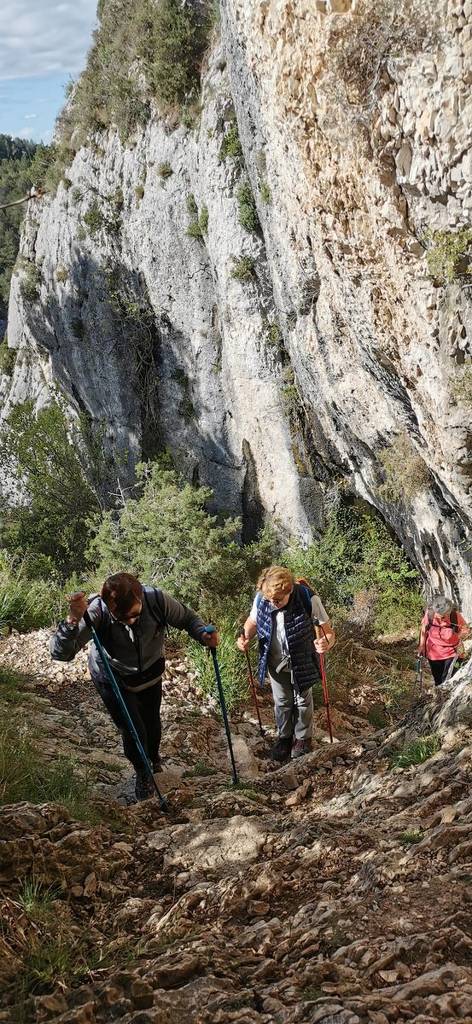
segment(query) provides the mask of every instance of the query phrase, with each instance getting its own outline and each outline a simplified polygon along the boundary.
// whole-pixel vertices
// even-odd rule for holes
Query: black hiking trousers
[[[450,667],[455,657],[442,660],[434,660],[428,659],[430,667],[434,680],[436,686],[440,686],[446,679]]]
[[[162,697],[162,679],[160,679],[149,688],[136,693],[121,687],[121,693],[129,713],[145,751],[153,764],[157,763],[161,738],[161,723],[160,712]],[[112,719],[122,735],[123,749],[125,755],[137,771],[143,769],[142,760],[137,750],[134,740],[129,732],[120,707],[109,683],[100,676],[92,675],[92,680]]]

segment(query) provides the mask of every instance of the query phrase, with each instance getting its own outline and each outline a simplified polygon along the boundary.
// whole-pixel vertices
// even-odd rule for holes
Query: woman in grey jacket
[[[208,647],[218,646],[218,633],[205,633],[205,624],[196,613],[163,591],[142,585],[136,577],[124,571],[106,578],[100,595],[95,595],[89,602],[84,592],[73,594],[69,599],[69,613],[66,620],[60,623],[50,643],[52,659],[69,662],[90,640],[92,634],[83,617],[86,610],[109,657],[128,710],[155,772],[161,769],[159,753],[161,734],[160,710],[162,695],[162,676],[165,668],[164,639],[166,625],[186,630],[193,639]],[[122,733],[124,753],[134,766],[136,773],[135,793],[138,801],[152,795],[152,784],[144,771],[134,743],[127,729],[95,646],[91,645],[89,656],[89,668],[92,680],[114,722]]]

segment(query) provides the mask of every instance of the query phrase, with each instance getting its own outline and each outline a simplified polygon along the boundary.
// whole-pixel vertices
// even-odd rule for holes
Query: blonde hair
[[[265,597],[270,598],[276,595],[288,592],[289,589],[293,588],[295,581],[293,573],[285,567],[276,565],[272,565],[264,569],[260,575],[257,583],[257,587]]]

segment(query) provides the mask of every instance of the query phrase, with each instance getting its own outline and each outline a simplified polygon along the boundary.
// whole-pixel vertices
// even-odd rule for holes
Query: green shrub
[[[150,69],[150,76],[157,98],[169,104],[180,104],[190,95],[199,90],[201,64],[203,56],[208,45],[209,34],[213,20],[212,4],[190,4],[183,6],[179,0],[160,0],[153,13],[152,38],[151,42],[153,59]]]
[[[271,203],[272,198],[270,189],[266,181],[261,181],[259,187],[259,191],[261,198],[262,202],[267,205]]]
[[[432,734],[419,737],[418,739],[410,743],[400,752],[393,755],[390,761],[390,767],[408,768],[423,763],[439,751],[441,747],[441,742],[440,737],[436,734]]]
[[[191,219],[186,232],[187,235],[194,238],[202,238],[206,232],[208,227],[208,208],[204,206],[199,214],[197,203],[193,194],[189,194],[186,201],[187,209]]]
[[[205,204],[200,211],[199,224],[202,234],[206,233],[208,228],[208,224],[209,216],[208,209]]]
[[[197,100],[191,101],[189,100],[181,107],[180,118],[181,123],[186,129],[191,130],[197,127],[198,125],[202,109],[201,103],[196,101]]]
[[[379,494],[386,500],[391,502],[410,501],[429,486],[430,477],[428,469],[424,461],[418,453],[408,435],[404,432],[398,435],[394,443],[383,448],[378,453],[379,460],[383,466],[385,481],[378,489]]]
[[[84,565],[84,550],[90,537],[91,523],[100,511],[98,500],[87,482],[77,451],[77,445],[69,438],[66,411],[61,401],[57,401],[35,413],[31,400],[16,406],[8,418],[6,429],[0,437],[0,457],[13,482],[11,497],[4,504],[0,517],[0,544],[12,553],[22,557],[30,551],[49,557],[60,577],[65,580],[72,572],[81,570]],[[23,495],[22,503],[18,505],[15,491],[17,486]],[[85,447],[82,431],[77,427],[77,440]]]
[[[240,629],[240,620],[235,620],[232,616],[220,615],[217,624],[220,634],[220,643],[217,650],[217,654],[225,699],[229,710],[249,698],[249,690],[246,657],[236,648],[236,638]],[[212,656],[207,650],[197,643],[189,641],[186,653],[193,667],[198,673],[198,685],[204,694],[214,694],[217,700],[217,691]]]
[[[18,268],[21,274],[20,285],[20,292],[22,297],[25,302],[36,302],[39,298],[39,291],[41,280],[40,270],[34,262],[23,257],[18,262]]]
[[[300,407],[300,396],[293,368],[290,363],[283,368],[281,375],[281,386],[280,391],[286,412],[290,418],[295,416]]]
[[[90,782],[79,773],[76,762],[72,758],[63,757],[47,762],[41,755],[38,743],[19,718],[13,714],[2,725],[0,731],[0,804],[17,803],[24,800],[34,803],[55,802],[63,804],[72,816],[80,820],[90,820],[90,815],[95,816],[97,811],[90,803],[92,795]]]
[[[165,161],[158,164],[157,173],[162,179],[166,179],[170,177],[173,173],[172,167],[169,162]]]
[[[141,201],[144,196],[145,190],[143,185],[139,185],[134,189],[136,199],[139,203]]]
[[[83,217],[83,222],[91,236],[95,236],[104,226],[105,220],[103,213],[97,201],[95,199],[86,212]]]
[[[0,134],[0,205],[11,203],[25,196],[29,191],[35,179],[30,172],[38,146],[33,143]],[[6,319],[9,298],[11,277],[18,253],[20,227],[27,205],[11,206],[2,210],[0,216],[0,320]]]
[[[199,238],[199,239],[203,238],[203,233],[200,224],[198,220],[194,221],[191,221],[188,226],[186,230],[187,236],[194,238]]]
[[[192,218],[198,218],[198,207],[194,195],[191,193],[187,195],[186,200],[187,211]]]
[[[428,237],[430,244],[426,256],[429,274],[438,281],[442,283],[452,282],[458,276],[472,274],[472,228],[463,228],[455,232],[449,231],[435,231],[430,233]]]
[[[423,840],[424,834],[421,830],[406,830],[398,837],[401,845],[408,847],[408,846],[417,844]]]
[[[260,232],[260,223],[254,198],[251,187],[249,182],[244,182],[238,187],[237,196],[239,216],[239,222],[248,232],[255,233]]]
[[[46,885],[40,878],[33,876],[24,878],[20,885],[17,901],[22,909],[31,921],[40,924],[50,922],[54,911],[54,906],[56,899],[60,892],[60,887],[56,884]]]
[[[238,161],[242,161],[243,153],[238,131],[238,127],[235,114],[226,131],[221,145],[219,157],[220,162],[229,158]]]
[[[150,46],[150,21],[146,24],[146,17],[153,18],[149,0],[139,0],[130,7],[125,0],[108,1],[99,4],[99,26],[89,53],[86,67],[77,84],[71,103],[60,119],[61,137],[68,142],[82,132],[86,140],[89,134],[115,125],[123,141],[127,140],[136,127],[146,121],[150,112],[149,103],[140,86],[138,69],[143,67],[145,49]]]
[[[69,276],[69,271],[63,266],[59,266],[56,271],[55,278],[56,276],[56,281],[60,283],[64,283],[68,280]]]
[[[183,778],[202,777],[207,777],[216,774],[216,770],[203,759],[198,759],[193,767],[183,773]]]
[[[282,340],[282,334],[278,323],[274,321],[273,323],[268,322],[266,328],[266,337],[269,344],[278,349]]]
[[[11,377],[13,373],[16,361],[17,353],[17,349],[9,348],[8,345],[6,335],[2,342],[0,342],[0,375],[3,375]]]
[[[284,563],[298,576],[303,576],[310,580],[328,607],[349,607],[353,602],[355,595],[362,591],[372,591],[374,627],[380,632],[393,632],[417,622],[422,610],[422,599],[418,589],[419,576],[410,564],[398,543],[393,539],[380,516],[364,503],[350,499],[337,501],[327,516],[325,528],[319,540],[305,549],[295,543],[281,556]]]
[[[91,972],[112,967],[117,968],[129,966],[141,953],[139,945],[124,938],[119,943],[115,941],[108,946],[97,942],[97,934],[74,923],[70,908],[53,887],[49,887],[50,897],[48,902],[47,895],[48,889],[44,886],[35,905],[44,902],[43,912],[38,918],[26,913],[27,921],[23,918],[19,927],[16,919],[6,922],[5,940],[18,961],[18,969],[9,984],[10,1019],[13,1024],[21,1024],[35,1017],[34,996],[61,991],[69,991],[81,981],[90,978]]]
[[[233,267],[231,271],[231,277],[242,282],[254,280],[255,276],[255,262],[253,258],[249,256],[240,256],[239,258],[233,257]]]
[[[0,699],[2,704],[13,705],[23,702],[27,699],[27,694],[29,682],[29,678],[26,674],[13,669],[5,665],[0,665]],[[2,632],[2,623],[0,619],[0,636]],[[0,558],[2,556],[0,551]]]
[[[0,635],[14,629],[25,631],[51,625],[60,616],[60,612],[63,607],[63,596],[55,579],[35,579],[28,575],[28,561],[12,557],[8,552],[0,550]]]
[[[213,5],[209,2],[183,4],[178,0],[136,0],[131,6],[127,0],[101,0],[98,9],[99,24],[87,60],[87,65],[59,122],[61,145],[71,155],[92,134],[116,126],[123,142],[127,141],[135,130],[150,119],[152,101],[156,100],[166,112],[181,109],[198,93],[202,60],[206,49],[213,20]]]
[[[209,615],[228,605],[228,601],[240,601],[242,593],[250,595],[260,565],[271,556],[273,537],[266,531],[256,543],[241,548],[236,540],[240,527],[239,520],[228,518],[222,521],[206,512],[206,504],[213,498],[209,488],[195,488],[181,479],[176,472],[156,463],[138,466],[137,473],[142,489],[141,497],[127,500],[120,513],[105,512],[97,533],[90,546],[90,554],[97,563],[96,572],[102,578],[125,567],[150,583],[155,582],[190,605]]]

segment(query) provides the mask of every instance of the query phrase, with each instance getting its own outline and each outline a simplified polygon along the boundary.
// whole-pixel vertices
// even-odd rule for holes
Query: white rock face
[[[214,48],[204,82],[199,128],[168,128],[157,117],[125,148],[113,132],[78,153],[56,197],[28,215],[21,251],[41,272],[40,301],[25,302],[14,277],[9,322],[9,344],[19,351],[12,381],[2,380],[3,413],[26,396],[43,403],[53,380],[59,383],[73,409],[85,408],[105,431],[122,485],[130,483],[136,459],[167,445],[188,477],[213,486],[218,507],[243,514],[248,537],[264,511],[285,530],[307,541],[322,523],[323,491],[337,479],[380,509],[432,584],[455,594],[472,613],[470,404],[466,391],[472,326],[471,277],[460,273],[448,284],[430,278],[425,254],[434,231],[455,232],[469,228],[472,205],[471,107],[472,33],[466,0],[435,2],[426,41],[420,39],[422,2],[399,4],[401,18],[371,24],[360,0],[222,0],[221,41]],[[408,436],[409,465],[395,470],[410,480],[402,501],[386,498],[380,453]],[[262,228],[261,235],[248,232],[239,223],[237,189],[249,176]],[[219,152],[235,106],[246,170]],[[201,238],[188,237],[188,195],[209,218]],[[234,258],[252,257],[254,270],[244,282],[233,277]]]

